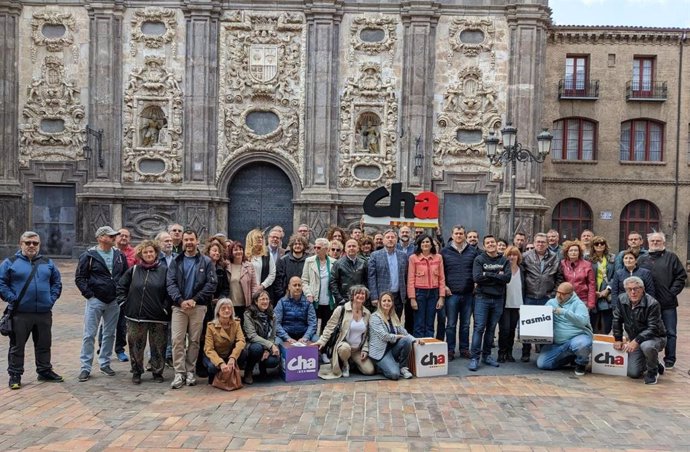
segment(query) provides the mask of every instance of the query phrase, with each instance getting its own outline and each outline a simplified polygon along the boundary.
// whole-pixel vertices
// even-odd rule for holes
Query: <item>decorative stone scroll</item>
[[[220,51],[221,61],[219,89],[221,104],[219,131],[218,176],[230,160],[246,152],[259,151],[275,153],[291,163],[301,176],[304,144],[304,79],[306,30],[304,16],[299,13],[257,13],[246,11],[231,11],[226,15],[221,35]]]
[[[460,72],[458,81],[450,85],[444,94],[442,113],[438,116],[434,141],[434,165],[442,166],[447,163],[445,157],[450,156],[479,159],[483,165],[488,166],[488,162],[484,153],[484,139],[490,131],[498,131],[501,126],[501,117],[496,104],[497,94],[496,90],[484,84],[481,70],[476,67],[469,67]]]
[[[47,12],[33,13],[31,22],[32,28],[31,40],[32,38],[31,53],[32,62],[36,62],[37,56],[37,47],[45,47],[48,52],[59,52],[71,46],[75,62],[78,58],[78,48],[74,43],[75,19],[71,13],[62,13],[51,11],[45,11]]]
[[[141,10],[136,10],[131,21],[131,55],[136,57],[137,51],[137,47],[134,43],[142,43],[148,48],[157,49],[162,47],[166,44],[173,43],[172,48],[172,58],[176,57],[176,46],[173,42],[176,36],[178,26],[175,11],[170,9],[154,8],[148,8]],[[147,32],[146,27],[149,26],[150,30]]]
[[[381,65],[374,63],[363,63],[360,68],[360,74],[347,80],[344,91],[341,97],[339,151],[340,158],[338,182],[341,187],[359,187],[364,188],[391,184],[396,177],[396,165],[395,156],[397,136],[398,106],[394,88],[396,82],[392,79],[382,80]]]
[[[178,183],[182,181],[181,164],[182,144],[182,92],[179,85],[180,80],[165,64],[165,59],[151,56],[145,58],[144,66],[130,71],[124,98],[123,180],[129,182]]]
[[[488,19],[478,19],[456,18],[451,22],[449,30],[449,39],[451,52],[461,52],[467,56],[476,56],[481,52],[492,52],[495,40],[495,29],[492,20]]]
[[[397,39],[396,26],[397,28],[397,19],[393,16],[385,16],[380,14],[377,16],[370,16],[368,15],[358,16],[353,19],[350,31],[351,36],[349,58],[351,64],[354,60],[355,51],[359,51],[371,55],[379,54],[385,52],[393,53]]]
[[[21,167],[28,167],[30,160],[56,161],[63,160],[74,160],[84,158],[82,147],[85,139],[85,128],[83,124],[85,113],[84,107],[80,102],[79,91],[74,80],[67,80],[63,64],[59,57],[47,56],[44,61],[41,77],[33,80],[27,90],[27,101],[22,111],[23,121],[20,125],[20,149],[19,162]]]

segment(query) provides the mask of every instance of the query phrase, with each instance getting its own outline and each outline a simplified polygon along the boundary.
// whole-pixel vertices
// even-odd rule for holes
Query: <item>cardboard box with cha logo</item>
[[[448,374],[448,348],[447,343],[433,338],[421,338],[413,345],[412,352],[410,356],[410,370],[415,376],[420,377],[442,376]],[[418,342],[423,341],[423,345]]]
[[[547,344],[553,343],[553,308],[550,306],[528,305],[522,305],[520,308],[520,317],[518,325],[518,340],[524,343]]]
[[[286,382],[310,380],[317,379],[319,367],[318,360],[318,346],[295,346],[287,343],[280,344],[281,361],[280,372],[282,377]]]
[[[613,336],[594,334],[591,357],[592,363],[592,373],[620,376],[627,376],[628,358],[627,352],[615,350],[613,347],[615,340]]]

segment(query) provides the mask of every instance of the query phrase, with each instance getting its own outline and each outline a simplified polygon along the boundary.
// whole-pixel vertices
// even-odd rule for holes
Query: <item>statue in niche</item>
[[[161,145],[165,145],[167,140],[167,128],[168,122],[161,108],[157,106],[150,106],[145,108],[141,115],[141,119],[139,131],[140,133],[140,147],[151,147]]]
[[[359,119],[357,130],[359,146],[361,151],[378,154],[380,150],[380,121],[377,115],[373,113],[364,113]]]

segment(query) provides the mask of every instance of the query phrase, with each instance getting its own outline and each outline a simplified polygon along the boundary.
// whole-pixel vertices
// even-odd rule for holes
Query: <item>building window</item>
[[[641,233],[644,237],[651,232],[660,231],[660,215],[658,207],[651,202],[644,200],[635,200],[626,205],[621,212],[620,223],[620,228],[619,243],[622,248],[626,246],[628,236],[630,232],[635,231]]]
[[[664,125],[659,122],[641,119],[626,121],[621,124],[620,157],[620,161],[642,161],[661,162],[663,158]]]
[[[571,240],[578,238],[582,230],[587,229],[592,229],[592,210],[586,202],[576,198],[568,198],[558,203],[554,209],[552,216],[552,228],[557,229],[563,238]]]
[[[589,55],[569,55],[566,57],[565,80],[565,90],[564,94],[568,97],[586,96],[587,90],[589,75]]]
[[[595,156],[596,130],[596,123],[587,119],[579,118],[568,118],[555,121],[553,126],[552,157],[555,160],[594,160]]]
[[[633,74],[632,85],[633,97],[651,97],[653,90],[655,59],[656,58],[647,56],[635,56],[633,62]]]

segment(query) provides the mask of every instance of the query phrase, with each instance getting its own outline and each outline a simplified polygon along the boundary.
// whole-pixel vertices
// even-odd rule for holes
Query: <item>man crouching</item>
[[[620,295],[614,308],[612,329],[615,340],[614,349],[628,352],[628,377],[635,378],[640,378],[645,369],[644,380],[646,384],[657,384],[658,374],[663,374],[664,366],[658,362],[659,351],[664,349],[666,342],[666,330],[662,320],[660,304],[651,296],[645,293],[644,283],[639,277],[633,276],[624,280],[625,293]],[[623,329],[629,341],[623,343]]]

